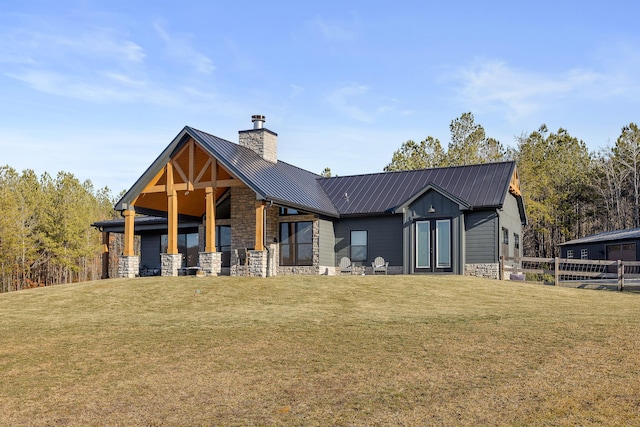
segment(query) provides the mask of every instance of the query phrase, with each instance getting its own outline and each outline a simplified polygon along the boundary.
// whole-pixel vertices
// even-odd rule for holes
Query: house
[[[640,259],[640,228],[620,230],[601,233],[565,242],[559,245],[561,258],[574,259],[635,261]]]
[[[192,268],[205,275],[238,274],[264,277],[279,274],[337,274],[342,257],[349,257],[357,274],[372,273],[372,260],[381,256],[389,263],[389,274],[448,273],[498,277],[500,256],[517,257],[521,255],[520,238],[526,219],[515,162],[508,162],[325,178],[277,159],[277,134],[264,127],[264,116],[252,116],[253,129],[240,131],[237,144],[187,126],[171,142],[115,206],[124,219],[96,223],[108,243],[108,232],[124,233],[124,249],[119,259],[119,276],[129,277],[148,272],[172,276]],[[140,253],[135,252],[135,235],[140,236]]]

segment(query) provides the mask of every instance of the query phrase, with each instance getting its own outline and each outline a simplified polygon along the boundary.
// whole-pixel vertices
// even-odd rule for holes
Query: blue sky
[[[96,187],[109,186],[115,193],[128,189],[186,124],[235,142],[239,130],[251,128],[250,115],[265,114],[266,127],[278,133],[278,158],[319,174],[326,165],[338,176],[381,171],[404,141],[434,136],[447,147],[450,121],[470,110],[489,135],[507,146],[515,146],[515,137],[535,130],[545,122],[553,132],[562,126],[595,151],[615,142],[623,125],[640,121],[640,3],[633,1],[440,2],[424,1],[223,2],[217,1],[45,1],[3,0],[0,7],[0,163],[41,173],[71,172],[81,180],[90,179]]]

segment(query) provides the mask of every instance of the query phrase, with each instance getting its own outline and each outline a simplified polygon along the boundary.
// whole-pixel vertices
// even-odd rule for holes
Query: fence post
[[[624,265],[622,260],[618,260],[617,262],[618,274],[618,291],[623,291],[624,287]]]
[[[559,258],[557,257],[555,257],[554,262],[554,284],[555,286],[559,286]]]
[[[504,280],[504,255],[501,255],[500,258],[500,262],[499,269],[500,267],[499,274],[499,280]]]

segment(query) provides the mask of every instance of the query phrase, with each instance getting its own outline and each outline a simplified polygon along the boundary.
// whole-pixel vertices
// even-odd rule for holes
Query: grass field
[[[448,425],[583,426],[596,425],[640,425],[640,294],[581,290],[476,279],[458,276],[290,277],[262,279],[232,278],[151,278],[111,280],[0,294],[0,425]]]

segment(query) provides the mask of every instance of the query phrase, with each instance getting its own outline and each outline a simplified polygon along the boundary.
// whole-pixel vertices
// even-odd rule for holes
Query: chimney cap
[[[259,129],[263,128],[263,125],[266,120],[264,115],[252,115],[252,122],[254,125],[254,129]]]

